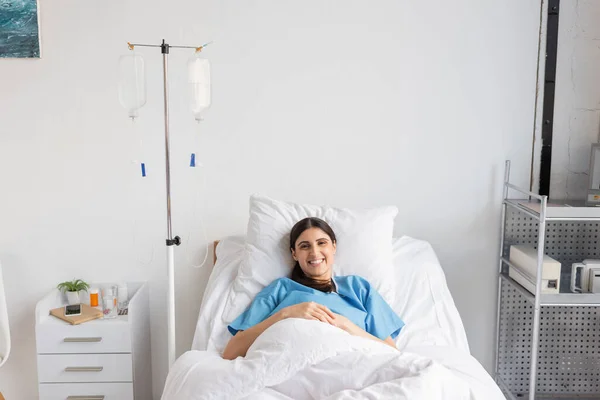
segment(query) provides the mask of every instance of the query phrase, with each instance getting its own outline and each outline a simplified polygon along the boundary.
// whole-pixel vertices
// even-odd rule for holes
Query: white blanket
[[[505,399],[490,377],[468,353],[455,347],[425,346],[396,350],[385,344],[369,339],[354,336],[325,323],[300,319],[288,319],[275,324],[260,335],[248,351],[246,357],[230,361],[222,359],[218,352],[204,351],[190,351],[181,356],[173,366],[168,376],[162,400],[226,399],[379,399],[383,398],[440,400],[463,399],[467,400],[476,399],[489,400]]]

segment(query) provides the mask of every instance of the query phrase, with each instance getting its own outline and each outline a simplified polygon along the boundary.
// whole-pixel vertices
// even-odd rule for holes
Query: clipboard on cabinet
[[[65,316],[65,306],[61,307],[50,310],[50,315],[56,317],[73,325],[77,325],[86,322],[96,319],[101,318],[103,315],[102,311],[84,304],[81,304],[81,314],[73,316]]]

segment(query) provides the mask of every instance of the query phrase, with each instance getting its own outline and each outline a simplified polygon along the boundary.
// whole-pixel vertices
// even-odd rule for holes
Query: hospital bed
[[[233,284],[244,255],[245,237],[238,236],[222,239],[215,248],[216,261],[204,294],[191,350],[183,354],[171,368],[163,394],[163,400],[223,398],[268,399],[310,399],[317,398],[340,399],[384,398],[405,399],[478,399],[485,400],[504,399],[501,391],[485,370],[470,354],[464,327],[446,284],[444,273],[432,248],[427,242],[407,237],[393,238],[393,265],[396,275],[393,281],[393,294],[386,299],[406,324],[396,340],[398,351],[375,341],[351,336],[336,328],[317,321],[285,320],[274,325],[263,333],[250,348],[246,357],[230,361],[222,359],[220,355],[231,337],[227,329],[229,322],[226,298],[232,296]]]

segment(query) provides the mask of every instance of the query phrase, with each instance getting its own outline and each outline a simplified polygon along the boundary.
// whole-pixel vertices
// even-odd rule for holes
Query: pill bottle
[[[90,289],[90,306],[93,307],[98,307],[99,305],[99,291],[97,288],[94,288]]]

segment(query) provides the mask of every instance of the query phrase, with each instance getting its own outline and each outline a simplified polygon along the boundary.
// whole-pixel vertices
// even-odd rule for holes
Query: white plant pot
[[[80,299],[79,292],[73,292],[67,291],[66,293],[67,297],[67,301],[69,305],[78,304],[80,303]]]

